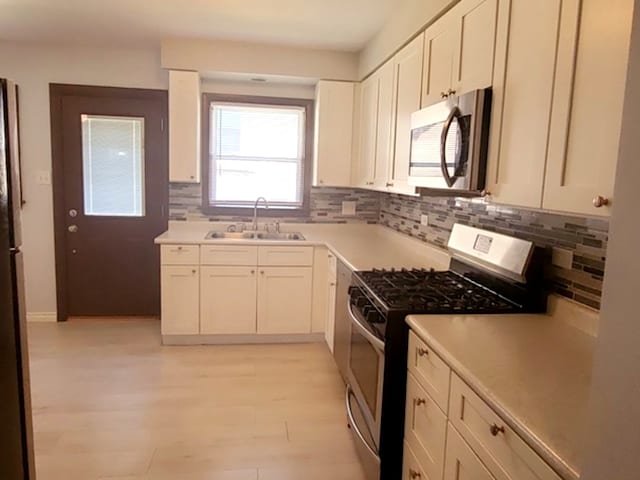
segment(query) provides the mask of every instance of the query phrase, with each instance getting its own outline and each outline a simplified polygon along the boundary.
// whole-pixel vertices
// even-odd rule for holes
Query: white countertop
[[[406,319],[412,329],[421,338],[484,400],[565,479],[578,479],[586,420],[595,338],[571,326],[561,319],[546,315],[484,315],[462,316],[440,315],[413,315]]]
[[[299,241],[204,239],[209,230],[224,230],[228,224],[222,223],[194,222],[170,222],[169,230],[154,239],[156,244],[223,244],[276,245],[280,244],[291,245],[323,245],[327,247],[353,270],[368,270],[374,268],[425,268],[448,269],[450,258],[448,252],[380,225],[362,224],[283,224],[280,229],[284,232],[301,232],[307,240]]]

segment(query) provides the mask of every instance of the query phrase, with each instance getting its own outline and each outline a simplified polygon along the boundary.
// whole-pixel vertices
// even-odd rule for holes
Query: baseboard
[[[314,343],[324,341],[324,333],[314,333],[312,334],[294,334],[272,335],[265,334],[229,335],[162,335],[162,341],[163,345],[213,345],[236,344],[265,344],[288,343]]]
[[[57,322],[57,312],[27,312],[26,318],[28,322],[49,323],[53,323]]]

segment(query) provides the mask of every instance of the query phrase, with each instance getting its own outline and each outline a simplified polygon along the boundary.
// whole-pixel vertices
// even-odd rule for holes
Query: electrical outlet
[[[420,220],[421,225],[426,227],[427,226],[429,225],[428,216],[429,215],[421,215]]]
[[[36,174],[36,183],[39,185],[51,185],[51,174],[49,170],[39,170]]]
[[[343,201],[342,204],[342,215],[345,216],[355,216],[356,214],[356,210],[357,202],[355,201]]]
[[[553,247],[552,252],[552,264],[555,266],[566,269],[572,269],[573,261],[573,251],[557,247]]]

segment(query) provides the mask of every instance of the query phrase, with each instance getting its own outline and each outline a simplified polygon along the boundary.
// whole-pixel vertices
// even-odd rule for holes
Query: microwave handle
[[[459,176],[455,175],[453,177],[450,175],[446,164],[446,147],[447,137],[454,120],[458,119],[459,123],[462,117],[462,113],[456,105],[451,111],[445,123],[445,125],[441,135],[440,155],[441,159],[441,168],[443,177],[449,188],[453,187]],[[459,165],[459,158],[456,158],[455,165]],[[457,155],[461,155],[460,151]]]

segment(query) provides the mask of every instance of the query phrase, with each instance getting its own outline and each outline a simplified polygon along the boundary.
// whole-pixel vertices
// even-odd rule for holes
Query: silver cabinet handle
[[[250,272],[253,276],[255,274],[255,270],[251,270]]]
[[[415,405],[418,406],[425,405],[426,403],[426,399],[424,398],[415,398],[414,401]]]
[[[418,356],[423,357],[429,355],[429,351],[426,349],[421,347],[417,349]]]
[[[449,89],[447,93],[447,97],[451,96],[456,94],[456,90],[450,89]]]
[[[415,480],[419,478],[421,478],[421,473],[412,469],[409,469],[409,476],[411,480]]]
[[[496,424],[492,424],[490,427],[490,432],[494,437],[498,435],[500,433],[505,433],[505,429],[504,426],[499,426]]]
[[[608,198],[599,195],[595,197],[594,198],[592,202],[594,207],[597,208],[601,208],[601,207],[609,205],[610,202]]]
[[[352,411],[351,406],[350,398],[353,396],[355,399],[355,395],[350,385],[347,385],[345,399],[346,409],[349,422],[359,439],[366,448],[372,457],[374,457],[379,463],[380,458],[375,450],[369,444],[360,430],[359,430]]]
[[[443,92],[440,93],[440,94],[443,99],[448,97],[447,93]]]

